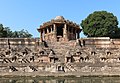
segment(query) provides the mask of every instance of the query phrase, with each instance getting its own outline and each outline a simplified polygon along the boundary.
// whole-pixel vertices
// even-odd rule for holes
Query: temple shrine
[[[64,17],[62,16],[57,16],[57,17],[53,19],[50,21],[43,23],[43,25],[39,25],[41,26],[37,29],[40,33],[40,40],[43,41],[64,41],[75,40],[80,38],[79,33],[80,35],[81,30],[78,24],[74,23],[71,21],[64,19]]]

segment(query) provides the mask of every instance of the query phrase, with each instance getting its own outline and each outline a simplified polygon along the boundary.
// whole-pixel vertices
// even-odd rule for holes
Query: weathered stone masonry
[[[120,75],[120,39],[111,39],[108,37],[88,38],[79,38],[79,34],[81,30],[78,25],[74,23],[64,19],[63,17],[59,16],[49,22],[47,22],[40,26],[41,27],[37,30],[40,32],[40,39],[38,38],[0,38],[0,74],[1,76],[8,75],[29,76],[37,76],[35,75],[44,76],[60,76],[73,75],[77,76],[86,75]]]
[[[79,34],[81,31],[81,30],[79,26],[80,25],[76,25],[78,24],[71,22],[73,21],[65,20],[64,17],[60,16],[58,16],[54,19],[52,19],[52,20],[47,22],[40,26],[41,27],[37,30],[40,32],[40,37],[41,41],[63,41],[74,40],[79,39]]]

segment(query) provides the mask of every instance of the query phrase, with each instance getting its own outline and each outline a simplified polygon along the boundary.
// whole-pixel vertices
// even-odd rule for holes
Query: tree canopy
[[[2,23],[1,25],[0,23],[0,38],[6,37],[9,38],[28,38],[32,37],[32,34],[31,34],[26,30],[23,29],[19,31],[13,31],[8,27],[3,27]]]
[[[91,14],[89,14],[87,18],[84,19],[86,20],[82,20],[81,24],[80,24],[83,30],[83,32],[86,36],[91,37],[107,37],[116,38],[120,37],[120,32],[119,34],[120,30],[118,27],[118,22],[117,17],[112,14],[114,13],[110,13],[106,11],[96,11]]]

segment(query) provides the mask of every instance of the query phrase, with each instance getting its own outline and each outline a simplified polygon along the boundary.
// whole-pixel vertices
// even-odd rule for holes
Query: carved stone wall
[[[0,38],[0,71],[1,75],[12,75],[10,74],[17,75],[26,75],[24,74],[25,72],[27,76],[30,72],[32,73],[28,75],[37,75],[39,74],[45,76],[43,75],[53,75],[52,72],[54,72],[54,74],[59,75],[58,73],[61,72],[62,75],[76,75],[80,76],[77,74],[84,75],[119,75],[120,56],[120,41],[119,39],[101,38],[84,38],[76,40],[74,40],[66,42],[52,42],[48,41],[44,42],[39,42],[39,39],[37,38]],[[46,73],[47,71],[47,74],[44,74],[42,73]]]
[[[41,27],[37,29],[38,31],[39,33],[40,31],[40,40],[43,41],[64,41],[75,40],[81,37],[79,37],[79,33],[81,32],[81,30],[78,24],[75,23],[71,21],[64,19],[64,17],[62,16],[57,16],[56,18],[51,20],[51,21],[46,22],[39,26]]]

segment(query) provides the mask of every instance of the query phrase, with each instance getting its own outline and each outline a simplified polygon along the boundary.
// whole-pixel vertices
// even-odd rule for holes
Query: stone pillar
[[[65,41],[68,40],[67,33],[67,24],[64,24],[63,35],[63,37]]]
[[[47,27],[47,35],[49,33],[49,29]]]
[[[67,33],[67,38],[70,39],[70,33],[69,28],[71,27],[67,26],[67,30],[68,28]]]
[[[42,33],[43,35],[43,30],[41,30],[40,33],[40,42],[44,41],[43,40],[43,36]]]
[[[74,39],[74,33],[73,35],[74,31],[73,33],[73,27],[71,27],[71,39]]]
[[[79,31],[77,31],[77,39],[79,39]]]
[[[45,29],[43,29],[43,40],[45,40]]]
[[[51,28],[51,32],[53,32],[52,27],[51,25],[50,30]]]
[[[75,31],[75,39],[77,39],[76,34],[76,28]]]
[[[54,32],[53,36],[54,34],[54,41],[57,41],[57,29],[56,24],[53,24],[54,31],[52,32]]]
[[[56,32],[57,31],[56,24],[53,24],[54,32]]]

